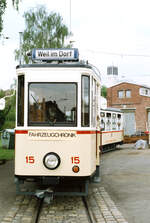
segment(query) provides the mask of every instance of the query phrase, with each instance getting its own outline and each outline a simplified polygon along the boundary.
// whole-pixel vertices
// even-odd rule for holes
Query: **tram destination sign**
[[[48,48],[50,49],[33,49],[32,52],[32,59],[34,60],[51,61],[77,61],[79,58],[79,53],[77,48],[73,48],[59,49],[54,49]]]

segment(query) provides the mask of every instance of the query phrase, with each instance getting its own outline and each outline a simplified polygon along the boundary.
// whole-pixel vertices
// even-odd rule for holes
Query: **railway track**
[[[87,200],[85,197],[62,197],[60,198],[59,198],[51,204],[50,205],[45,203],[41,206],[40,214],[38,214],[36,219],[35,223],[53,222],[68,223],[75,223],[80,222],[91,223],[95,223],[95,221],[93,217],[93,214],[90,209],[91,209]],[[59,201],[59,205],[58,203]]]
[[[89,223],[96,223],[96,220],[95,216],[91,210],[91,208],[88,201],[85,197],[82,197],[83,202],[86,210],[87,216]]]
[[[16,200],[13,206],[8,213],[3,219],[1,223],[11,222],[12,223],[71,223],[80,223],[78,222],[87,223],[106,223],[110,222],[117,223],[127,223],[127,222],[117,208],[114,203],[110,198],[106,191],[102,188],[91,188],[88,197],[56,197],[51,204],[46,203],[43,199],[39,199],[35,197],[19,196],[16,197]]]
[[[38,199],[37,204],[38,202],[37,208],[35,210],[32,220],[33,223],[38,223],[39,222],[39,218],[41,211],[43,205],[44,199]]]

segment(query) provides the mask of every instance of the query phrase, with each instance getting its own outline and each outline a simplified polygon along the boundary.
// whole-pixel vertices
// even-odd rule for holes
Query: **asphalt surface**
[[[150,223],[150,149],[138,150],[134,149],[132,144],[129,146],[123,145],[121,150],[114,151],[103,155],[102,160],[102,179],[101,183],[105,188],[105,189],[120,210],[123,215],[128,222],[129,223]]]
[[[122,145],[120,149],[102,155],[101,177],[102,179],[99,187],[104,187],[107,192],[116,205],[123,215],[126,220],[130,223],[150,223],[150,149],[138,150],[134,149],[132,145]],[[7,216],[7,212],[12,208],[16,195],[14,180],[14,161],[9,161],[4,164],[0,166],[0,223],[3,217]]]
[[[0,223],[2,219],[2,218],[7,215],[8,210],[11,208],[15,200],[16,195],[15,192],[14,175],[14,163],[13,161],[9,161],[2,165],[0,165]]]

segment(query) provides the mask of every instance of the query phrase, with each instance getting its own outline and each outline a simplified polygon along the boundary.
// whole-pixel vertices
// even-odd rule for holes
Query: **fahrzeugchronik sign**
[[[34,60],[51,61],[66,61],[70,60],[72,61],[76,61],[80,58],[79,57],[78,49],[74,48],[58,49],[53,49],[49,48],[51,49],[33,49],[32,52],[32,59]]]
[[[74,131],[66,131],[68,130],[64,131],[56,130],[57,131],[45,130],[46,131],[42,130],[43,131],[39,130],[31,130],[29,131],[28,132],[28,138],[31,140],[38,140],[36,141],[45,140],[43,141],[47,140],[51,140],[55,141],[60,140],[58,141],[63,140],[71,140],[75,138],[76,138],[76,132]]]

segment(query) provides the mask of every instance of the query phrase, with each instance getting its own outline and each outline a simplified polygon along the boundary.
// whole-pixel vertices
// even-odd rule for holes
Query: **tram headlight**
[[[49,169],[52,170],[56,169],[60,164],[60,157],[55,153],[51,152],[51,153],[46,154],[43,159],[44,166]]]

